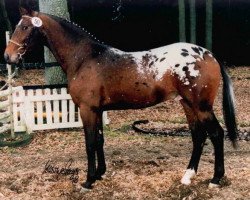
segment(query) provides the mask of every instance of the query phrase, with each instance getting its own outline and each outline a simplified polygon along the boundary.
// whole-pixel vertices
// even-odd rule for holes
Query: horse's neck
[[[46,38],[47,42],[47,44],[46,44],[53,54],[60,65],[62,66],[63,70],[67,73],[69,67],[72,68],[76,66],[78,61],[79,62],[84,58],[86,53],[88,53],[89,52],[82,51],[84,47],[88,49],[87,45],[88,46],[90,42],[90,39],[86,37],[87,38],[82,38],[82,41],[78,43],[73,42],[65,35],[67,35],[65,31],[60,25],[59,23],[52,19],[45,15],[47,22],[44,26],[44,34]],[[81,52],[78,51],[81,49]],[[74,70],[73,68],[71,71]]]

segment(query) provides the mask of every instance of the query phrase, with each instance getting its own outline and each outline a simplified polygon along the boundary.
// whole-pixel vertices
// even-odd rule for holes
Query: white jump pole
[[[7,65],[8,75],[8,79],[7,83],[8,85],[8,89],[9,97],[8,95],[9,104],[9,108],[10,118],[9,116],[10,122],[11,137],[13,140],[15,136],[14,131],[13,113],[13,99],[12,94],[13,90],[12,85],[12,72],[11,65],[7,64],[6,67]],[[10,32],[8,31],[6,31],[6,45],[8,45],[10,37]]]

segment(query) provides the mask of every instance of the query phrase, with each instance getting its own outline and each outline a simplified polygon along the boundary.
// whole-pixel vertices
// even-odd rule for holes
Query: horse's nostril
[[[8,54],[6,53],[4,53],[4,57],[6,62],[9,62],[9,58],[10,58]]]

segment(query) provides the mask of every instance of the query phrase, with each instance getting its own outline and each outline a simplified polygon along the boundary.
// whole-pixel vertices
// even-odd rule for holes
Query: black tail
[[[238,146],[237,145],[237,140],[238,134],[236,121],[235,114],[235,102],[233,88],[231,80],[226,71],[224,66],[222,64],[221,67],[221,72],[223,80],[223,111],[225,124],[227,128],[228,132],[228,136],[229,138],[232,142],[234,147]]]

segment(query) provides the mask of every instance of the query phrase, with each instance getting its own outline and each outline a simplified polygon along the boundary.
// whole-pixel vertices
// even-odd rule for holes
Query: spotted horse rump
[[[205,56],[208,56],[214,59],[214,63],[216,60],[210,51],[194,44],[184,43],[175,43],[173,44],[153,49],[147,51],[135,52],[126,52],[116,49],[112,48],[111,50],[115,53],[124,56],[130,56],[133,61],[137,64],[137,69],[141,76],[148,72],[151,72],[155,74],[156,80],[161,80],[166,72],[169,71],[173,75],[177,75],[179,79],[186,85],[191,84],[187,78],[189,76],[194,78],[200,76],[200,73],[197,65],[200,62],[205,62]]]

